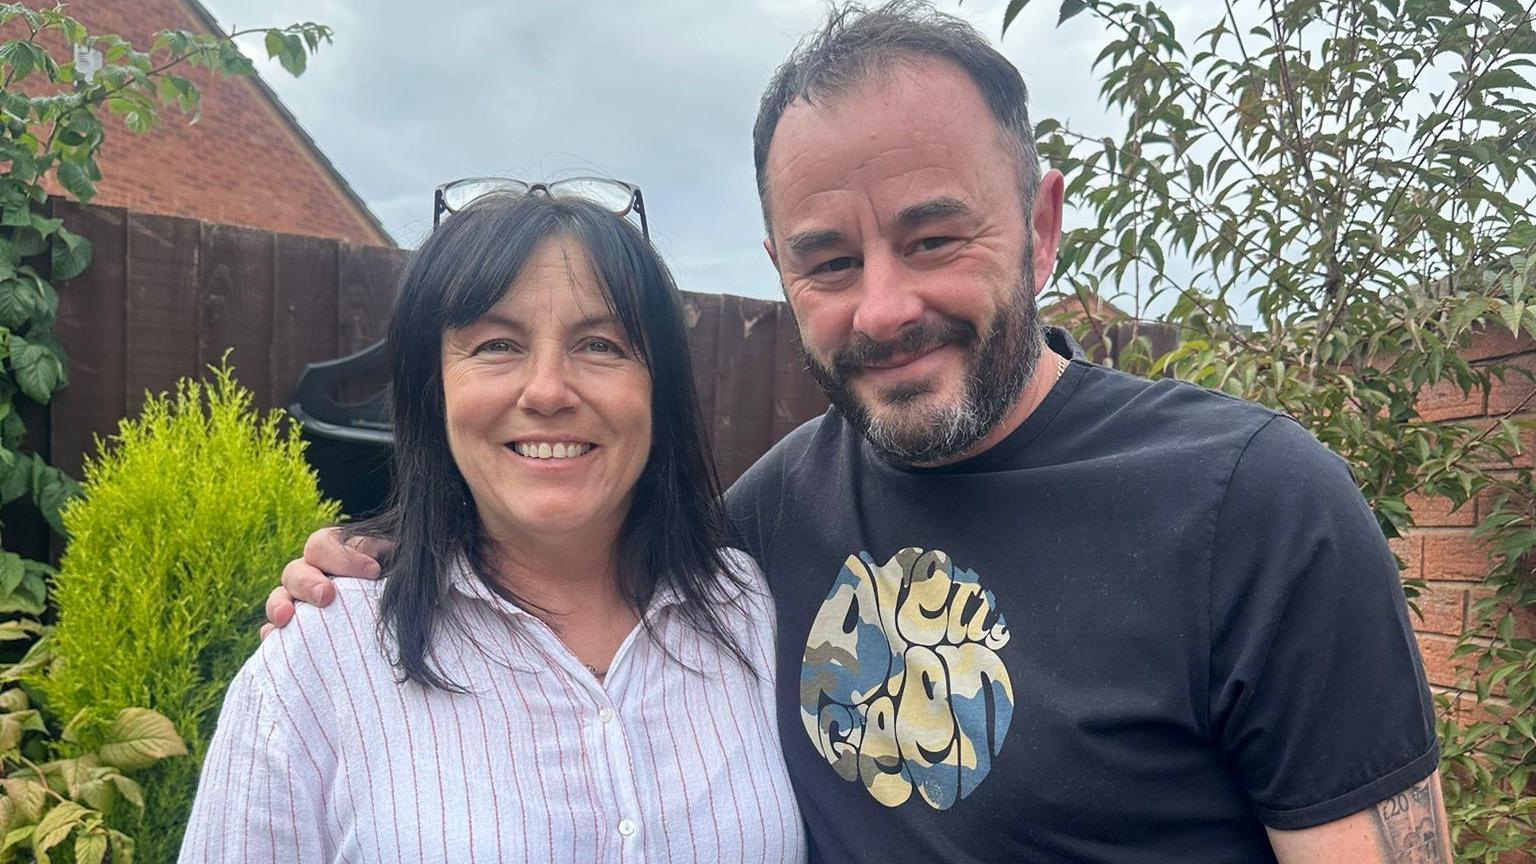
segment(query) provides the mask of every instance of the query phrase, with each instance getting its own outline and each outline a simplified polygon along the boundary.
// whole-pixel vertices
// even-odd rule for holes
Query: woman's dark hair
[[[740,580],[721,557],[727,534],[711,452],[698,408],[680,295],[665,265],[640,232],[623,219],[583,200],[534,196],[486,196],[447,219],[413,255],[403,274],[388,335],[395,444],[393,493],[388,509],[352,530],[392,538],[396,547],[382,569],[387,577],[380,604],[380,634],[403,678],[426,686],[457,690],[432,657],[434,628],[443,626],[443,600],[453,562],[465,559],[489,588],[528,608],[489,577],[488,553],[468,488],[451,455],[447,439],[441,367],[442,333],[474,322],[505,296],[537,249],[547,240],[561,238],[583,248],[611,310],[651,376],[652,445],[619,537],[617,556],[621,590],[637,610],[644,610],[664,580],[683,598],[678,607],[687,622],[751,667],[725,625],[722,587]]]

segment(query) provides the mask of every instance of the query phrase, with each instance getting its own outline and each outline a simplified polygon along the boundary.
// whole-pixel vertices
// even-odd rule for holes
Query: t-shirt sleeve
[[[785,444],[781,442],[753,464],[724,494],[724,503],[731,532],[731,544],[747,553],[766,569],[774,529],[778,520],[783,478]]]
[[[1211,578],[1211,658],[1209,706],[1212,735],[1246,790],[1259,818],[1271,828],[1294,829],[1324,824],[1362,810],[1426,778],[1439,760],[1432,703],[1409,620],[1396,564],[1376,521],[1343,463],[1290,418],[1276,417],[1255,433],[1236,464],[1217,519]]]

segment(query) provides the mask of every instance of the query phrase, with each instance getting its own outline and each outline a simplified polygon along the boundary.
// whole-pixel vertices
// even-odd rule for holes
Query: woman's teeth
[[[530,443],[518,442],[513,445],[515,452],[527,458],[544,459],[556,459],[573,458],[583,455],[592,449],[593,445],[586,443]]]

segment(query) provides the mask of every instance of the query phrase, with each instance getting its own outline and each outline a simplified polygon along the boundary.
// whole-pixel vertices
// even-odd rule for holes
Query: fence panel
[[[58,334],[70,357],[70,385],[51,406],[52,430],[45,455],[75,474],[95,435],[113,433],[120,418],[139,409],[145,390],[164,391],[182,376],[197,376],[229,348],[238,379],[254,391],[261,408],[286,405],[305,364],[353,353],[383,337],[399,274],[409,252],[105,208],[59,204],[57,210],[68,226],[93,242],[94,260],[83,276],[60,285]],[[719,461],[722,480],[729,484],[783,434],[824,409],[824,400],[802,368],[793,323],[783,303],[720,295],[686,293],[684,298],[702,415]],[[373,380],[344,388],[343,398],[367,396]]]
[[[93,434],[109,435],[127,411],[126,399],[127,211],[121,208],[85,207],[60,203],[54,205],[53,216],[65,219],[69,228],[87,237],[93,244],[93,262],[79,277],[55,285],[59,298],[55,332],[68,354],[69,385],[54,397],[50,407],[53,418],[46,453],[54,464],[77,477],[85,454],[93,450]]]
[[[774,443],[774,377],[777,336],[776,302],[722,295],[715,383],[713,441],[721,483],[728,486]]]
[[[161,393],[173,387],[178,378],[198,369],[197,323],[198,222],[190,220],[129,212],[127,227],[127,258],[126,397],[129,413],[138,412],[147,392]]]
[[[201,223],[198,278],[199,322],[197,331],[199,367],[217,363],[227,350],[238,380],[253,392],[257,405],[273,405],[274,395],[268,354],[272,343],[274,258],[275,250],[274,235],[247,228]]]

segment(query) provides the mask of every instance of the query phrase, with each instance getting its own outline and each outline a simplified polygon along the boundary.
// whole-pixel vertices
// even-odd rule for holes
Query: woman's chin
[[[590,507],[590,502],[542,499],[524,499],[514,508],[508,508],[496,521],[501,525],[492,525],[495,534],[539,544],[558,541],[591,542],[597,541],[604,520]]]

